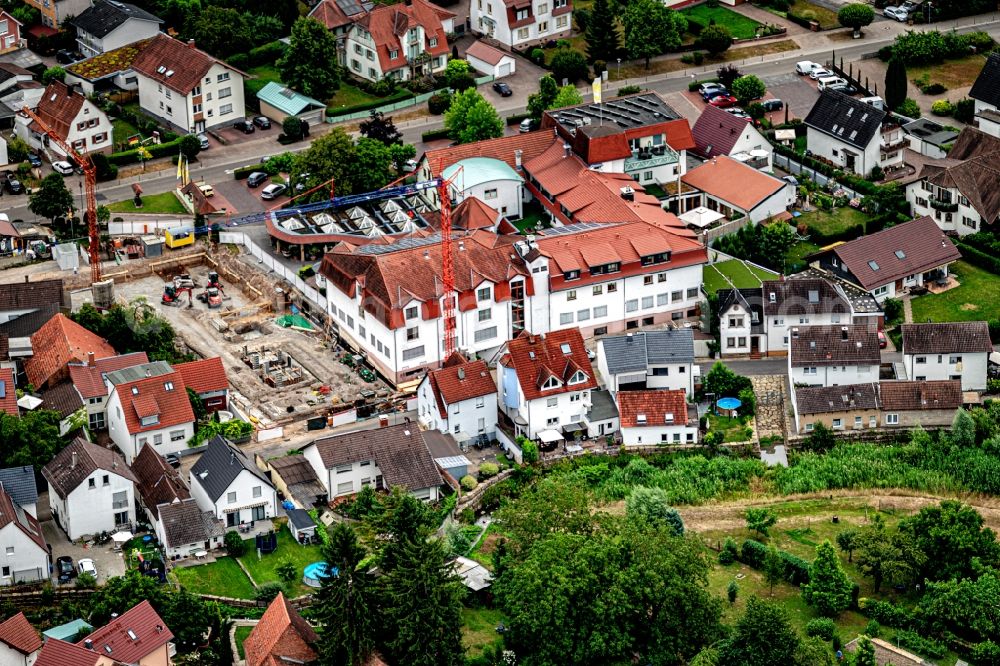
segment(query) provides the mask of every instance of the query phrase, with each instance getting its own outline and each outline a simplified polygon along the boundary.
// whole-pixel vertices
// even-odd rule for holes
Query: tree
[[[843,570],[834,548],[829,540],[824,540],[816,549],[816,557],[810,567],[810,581],[802,586],[802,595],[806,603],[815,607],[820,614],[829,617],[834,617],[850,606],[851,600],[852,584]]]
[[[733,39],[729,31],[725,26],[714,24],[706,27],[698,37],[697,42],[697,47],[707,51],[711,54],[716,56],[728,50],[733,43]]]
[[[848,560],[850,564],[853,560],[853,552],[857,547],[859,536],[859,531],[855,528],[847,528],[837,533],[836,538],[837,544],[840,549],[848,554]]]
[[[503,135],[504,124],[493,106],[482,97],[475,89],[471,88],[454,95],[451,106],[445,114],[445,128],[449,131],[449,136],[460,143],[470,143],[486,139],[499,137]]]
[[[716,399],[727,397],[736,397],[744,388],[753,388],[749,378],[736,374],[722,363],[717,361],[705,378],[703,389],[705,393],[713,393]]]
[[[734,80],[731,91],[732,95],[736,97],[741,106],[746,106],[752,101],[763,97],[766,91],[766,87],[763,81],[758,77],[754,75],[746,75]]]
[[[469,64],[466,60],[458,59],[453,59],[448,61],[444,74],[445,80],[448,86],[456,91],[461,91],[471,87],[475,87],[475,80],[471,72]]]
[[[744,514],[748,529],[755,532],[764,537],[768,536],[769,528],[776,524],[777,520],[777,514],[771,509],[764,507],[753,507],[746,509]]]
[[[64,81],[67,72],[61,67],[57,66],[47,68],[42,74],[41,81],[43,85],[47,85],[53,81]]]
[[[559,91],[555,99],[549,108],[556,109],[577,105],[582,103],[582,97],[573,84],[559,87]]]
[[[878,666],[874,646],[868,636],[862,635],[858,640],[856,652],[854,658],[854,666]]]
[[[538,446],[533,441],[519,435],[517,442],[521,449],[522,455],[522,462],[526,465],[531,465],[538,461],[539,455]]]
[[[545,110],[550,109],[559,93],[559,87],[554,77],[549,73],[539,79],[539,91],[529,95],[527,103],[527,111],[533,119],[539,120]]]
[[[734,604],[737,598],[739,590],[739,587],[736,581],[730,581],[727,587],[727,597],[730,603],[730,604]]]
[[[770,666],[778,664],[792,664],[797,663],[794,657],[799,647],[799,639],[790,624],[786,612],[780,606],[761,600],[754,595],[748,599],[745,612],[738,622],[730,639],[726,641],[720,649],[722,664],[739,664],[743,666]]]
[[[858,558],[855,564],[862,574],[872,578],[874,591],[879,593],[883,581],[887,580],[891,583],[908,584],[918,575],[926,559],[923,553],[916,546],[912,537],[900,531],[890,532],[886,527],[880,515],[876,514],[871,526],[867,527],[860,532],[856,547]]]
[[[595,0],[593,7],[585,28],[587,47],[587,59],[591,62],[602,60],[609,62],[617,58],[620,50],[620,38],[617,21],[611,9],[609,0]],[[578,17],[575,10],[574,15]]]
[[[676,535],[681,537],[684,533],[684,525],[680,515],[670,504],[668,493],[661,488],[650,488],[642,486],[636,486],[626,498],[626,516],[632,521],[658,527],[667,527]]]
[[[564,80],[573,83],[579,80],[587,80],[589,76],[589,69],[584,55],[575,49],[564,47],[557,49],[550,62],[550,67],[556,80],[560,82]]]
[[[191,387],[187,387],[186,390],[189,402],[192,408],[196,421],[200,422],[205,420],[207,416],[207,411],[203,402],[196,392]]]
[[[275,572],[281,581],[287,585],[289,585],[299,577],[299,570],[295,563],[286,558],[275,567]]]
[[[71,319],[85,328],[106,339],[110,345],[123,354],[142,351],[146,352],[151,360],[161,360],[173,363],[191,360],[189,355],[178,353],[174,344],[175,332],[169,322],[144,300],[136,299],[126,306],[115,303],[102,314],[89,304],[84,304],[81,309],[71,315]]]
[[[352,527],[345,523],[337,523],[330,532],[330,542],[322,549],[328,572],[336,571],[336,575],[325,576],[322,580],[315,607],[316,616],[320,623],[320,649],[324,663],[357,666],[364,663],[374,650],[377,631],[375,622],[377,601],[372,578],[360,565],[365,556],[364,548],[360,544]]]
[[[962,448],[970,448],[976,446],[976,424],[972,416],[966,410],[959,408],[956,412],[953,420],[951,430],[948,436],[950,442],[955,446]]]
[[[416,157],[416,147],[412,144],[404,144],[398,143],[389,146],[389,155],[393,166],[397,173],[402,172],[406,169],[406,162]]]
[[[762,226],[759,239],[760,251],[763,256],[780,258],[780,265],[776,267],[784,271],[784,258],[788,252],[797,242],[795,229],[790,225],[782,221],[775,221]]]
[[[652,57],[677,49],[681,43],[681,35],[686,31],[687,22],[683,15],[668,9],[661,3],[656,0],[633,0],[626,7],[623,19],[626,49],[630,58],[644,60],[647,70]]]
[[[325,135],[314,140],[306,151],[298,154],[292,172],[291,182],[303,182],[307,189],[329,181],[334,180],[338,194],[349,194],[355,191],[348,175],[354,155],[354,143],[342,128],[337,127]],[[316,192],[313,196],[318,199],[328,199],[330,195],[329,190]],[[308,178],[303,178],[303,174],[308,174]]]
[[[929,580],[944,580],[969,577],[974,574],[974,559],[987,566],[997,566],[1000,562],[1000,547],[992,530],[984,526],[983,518],[975,509],[956,500],[944,500],[937,506],[924,507],[915,515],[901,521],[899,528],[900,532],[908,535],[925,558],[926,565],[922,570],[922,575]]]
[[[907,88],[907,77],[906,66],[903,59],[894,55],[888,62],[884,83],[883,95],[888,109],[894,110],[898,109],[903,103],[906,98]]]
[[[333,33],[317,20],[307,17],[303,17],[296,20],[292,27],[289,47],[276,64],[284,83],[305,95],[322,100],[329,99],[339,87],[340,81],[339,69],[336,58],[330,56],[337,52],[337,43]]]
[[[72,194],[66,186],[63,177],[58,174],[54,173],[45,177],[38,188],[29,195],[28,208],[34,214],[52,220],[56,218],[70,214],[74,202]]]
[[[198,12],[194,12],[188,15],[185,32],[194,39],[200,48],[218,57],[227,58],[232,55],[247,50],[247,46],[254,43],[253,30],[247,14],[232,8],[211,5]]]
[[[180,152],[189,160],[193,159],[201,152],[201,141],[196,135],[188,134],[181,137],[180,144]]]
[[[46,409],[25,412],[21,418],[0,412],[0,440],[5,444],[0,451],[0,461],[4,467],[32,466],[38,471],[51,461],[56,454],[64,448],[65,444],[60,435],[60,425],[61,417],[59,412]]]
[[[797,666],[835,666],[835,660],[834,655],[826,641],[816,637],[801,640],[795,654],[793,663]]]
[[[388,146],[402,143],[402,134],[396,127],[391,117],[386,118],[382,112],[372,109],[369,120],[362,122],[359,127],[360,133],[363,136],[370,139],[377,140]]]
[[[224,540],[224,545],[230,557],[239,557],[245,554],[246,546],[238,532],[230,531],[226,533]]]
[[[874,11],[870,6],[860,3],[853,3],[842,6],[838,12],[838,21],[842,26],[853,28],[855,37],[860,36],[862,28],[871,24],[874,19]]]
[[[813,430],[802,445],[808,450],[822,453],[830,450],[836,445],[836,438],[832,430],[821,422],[816,422],[813,427]]]
[[[302,124],[301,120],[297,117],[289,114],[282,122],[282,133],[291,141],[298,141],[303,137]]]
[[[769,586],[769,595],[773,597],[773,586],[784,579],[784,563],[779,552],[775,546],[771,545],[767,548],[767,552],[763,564],[763,571],[767,582]]]
[[[734,64],[727,64],[717,69],[716,75],[720,83],[728,89],[732,87],[733,82],[744,75],[740,71]]]
[[[364,192],[373,191],[386,185],[393,179],[394,165],[391,152],[385,144],[377,140],[362,137],[355,143],[353,160],[349,166],[349,176],[353,191],[358,192]]]
[[[596,518],[591,510],[592,496],[588,488],[581,482],[550,479],[546,478],[537,483],[533,492],[523,494],[515,500],[506,503],[496,512],[495,521],[508,536],[508,550],[515,558],[528,551],[534,543],[555,532],[584,535],[590,535],[596,528]]]

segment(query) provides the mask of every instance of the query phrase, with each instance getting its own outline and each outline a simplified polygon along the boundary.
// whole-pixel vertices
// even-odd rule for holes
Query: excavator
[[[220,308],[222,304],[223,294],[221,287],[215,286],[207,286],[203,292],[197,296],[198,300],[207,304],[208,308],[213,309]]]
[[[165,305],[181,305],[182,297],[186,291],[188,298],[188,307],[193,307],[193,291],[192,287],[183,286],[179,287],[174,284],[168,283],[164,285],[164,290],[161,299],[161,303]]]

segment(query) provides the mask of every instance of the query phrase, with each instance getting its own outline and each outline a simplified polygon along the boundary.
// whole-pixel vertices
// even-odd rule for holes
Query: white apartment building
[[[278,511],[277,494],[273,485],[244,452],[218,435],[209,441],[205,451],[190,471],[190,491],[202,512],[209,512],[229,529],[237,528],[242,524],[275,517]]]
[[[93,4],[70,21],[71,25],[76,29],[77,43],[82,54],[87,58],[119,48],[156,35],[163,21],[154,15],[134,5],[116,0],[94,0]]]
[[[491,440],[495,438],[497,419],[497,402],[496,385],[485,361],[481,360],[466,362],[462,359],[455,364],[447,363],[439,370],[429,371],[421,381],[417,391],[419,421],[423,427],[453,434],[455,438],[466,441],[483,435]]]
[[[185,43],[159,32],[142,50],[131,65],[138,79],[139,104],[143,110],[183,133],[194,133],[244,120],[244,73],[196,48],[193,41]]]
[[[87,363],[81,364],[72,363],[69,365],[70,379],[85,405],[88,416],[88,426],[94,430],[103,430],[107,428],[106,410],[109,387],[105,380],[106,375],[111,372],[134,366],[148,363],[148,358],[145,352],[137,352],[128,354],[97,359],[93,353],[89,354]]]
[[[494,158],[479,157],[464,159],[446,168],[443,173],[443,177],[450,181],[453,200],[456,204],[470,197],[475,197],[507,218],[513,219],[522,217],[524,202],[531,197],[525,189],[523,177],[505,162]]]
[[[9,494],[0,487],[0,548],[4,553],[4,559],[0,563],[0,586],[45,580],[49,579],[51,559],[41,526],[36,517],[28,513],[12,499]],[[25,663],[16,661],[8,661],[3,663]]]
[[[987,321],[961,322],[906,324],[901,325],[903,362],[908,378],[914,381],[960,380],[962,391],[986,391],[988,359],[993,350]]]
[[[694,396],[694,383],[701,370],[695,363],[693,331],[689,328],[655,330],[603,337],[598,341],[596,355],[598,370],[605,386],[613,395],[621,391],[637,391],[647,389],[680,390],[690,397]]]
[[[74,150],[85,153],[95,152],[110,153],[113,147],[111,122],[105,113],[83,95],[60,81],[53,81],[47,86],[34,111],[45,125],[65,143],[69,144]],[[47,150],[57,159],[64,159],[65,153],[57,144],[46,139],[46,133],[37,123],[26,116],[19,114],[15,116],[15,133],[35,150]]]
[[[357,18],[348,31],[345,39],[344,64],[353,75],[373,81],[388,77],[405,80],[443,71],[446,67],[450,49],[447,43],[447,34],[454,31],[454,14],[425,0],[408,0],[408,2],[391,5],[377,5],[369,12]]]
[[[788,372],[791,385],[818,386],[828,386],[870,383],[879,380],[880,353],[876,329],[864,325],[821,325],[817,326],[797,326],[792,328],[788,358]]]
[[[496,40],[508,48],[522,49],[530,45],[570,36],[572,28],[572,12],[573,6],[571,0],[472,0],[470,7],[470,18],[473,32]]]

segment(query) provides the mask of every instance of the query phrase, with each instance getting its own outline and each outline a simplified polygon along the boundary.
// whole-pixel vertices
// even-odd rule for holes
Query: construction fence
[[[296,289],[300,291],[313,307],[323,314],[327,313],[327,301],[326,297],[299,277],[295,271],[287,267],[258,245],[245,232],[233,231],[221,231],[220,236],[220,243],[242,245],[256,258],[263,269],[273,272],[288,282]]]

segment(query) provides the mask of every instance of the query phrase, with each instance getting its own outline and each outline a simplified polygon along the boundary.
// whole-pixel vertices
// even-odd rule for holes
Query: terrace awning
[[[555,443],[562,440],[564,436],[554,429],[547,429],[538,433],[538,439],[547,444]]]
[[[570,434],[584,430],[584,426],[580,423],[572,423],[562,426],[562,431],[567,434]]]

